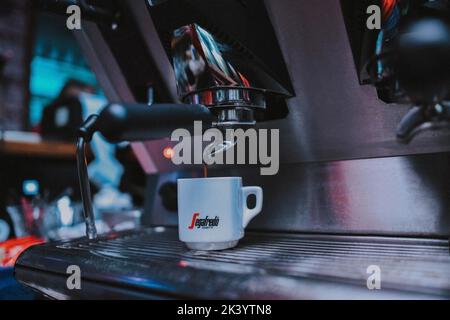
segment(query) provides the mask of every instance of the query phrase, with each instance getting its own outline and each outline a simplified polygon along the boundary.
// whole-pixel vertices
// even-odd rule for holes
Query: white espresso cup
[[[263,192],[261,187],[242,187],[242,177],[225,177],[221,178],[210,178],[178,179],[178,199],[179,233],[180,240],[186,244],[188,248],[195,250],[222,250],[235,247],[244,235],[244,230],[252,219],[261,212],[263,201]],[[252,209],[247,208],[247,198],[251,195],[256,195],[256,206]]]

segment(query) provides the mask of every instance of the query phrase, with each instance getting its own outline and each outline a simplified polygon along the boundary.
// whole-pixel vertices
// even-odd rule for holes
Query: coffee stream
[[[203,172],[204,178],[208,178],[208,165],[205,163],[203,163]]]

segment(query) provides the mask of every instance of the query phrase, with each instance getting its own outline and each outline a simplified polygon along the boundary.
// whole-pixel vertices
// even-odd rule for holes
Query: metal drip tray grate
[[[367,270],[368,266],[378,266],[381,271],[383,288],[397,289],[440,294],[450,294],[450,258],[447,242],[442,240],[420,240],[396,238],[297,235],[250,233],[242,240],[237,248],[229,250],[212,252],[188,250],[179,240],[175,229],[155,228],[136,234],[119,237],[111,240],[102,240],[95,242],[81,242],[74,244],[63,245],[62,247],[85,251],[115,259],[125,259],[133,263],[147,265],[155,261],[176,263],[183,266],[189,266],[196,269],[217,270],[234,273],[255,273],[319,279],[351,283],[357,285],[366,284],[368,276]]]
[[[48,285],[55,286],[57,275],[61,276],[60,289],[52,288],[52,292],[62,292],[68,296],[75,293],[65,291],[66,266],[73,264],[79,265],[86,280],[96,284],[101,283],[110,287],[131,288],[137,292],[156,292],[171,297],[228,298],[296,298],[381,298],[450,297],[450,258],[447,241],[430,239],[314,235],[248,232],[236,248],[218,252],[190,251],[179,241],[176,229],[159,227],[131,233],[120,234],[93,241],[84,239],[65,243],[41,245],[27,250],[20,258],[16,266],[16,274],[20,281],[39,290],[48,290]],[[377,296],[367,288],[368,266],[380,267],[382,290],[374,290],[382,293]],[[94,298],[94,293],[81,290],[79,298]],[[51,281],[44,282],[44,274],[53,276]],[[101,290],[101,297],[112,289]]]

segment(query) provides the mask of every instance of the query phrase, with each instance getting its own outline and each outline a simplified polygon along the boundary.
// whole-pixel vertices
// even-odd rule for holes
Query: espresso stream
[[[203,163],[203,172],[204,178],[208,178],[208,165],[205,163]]]

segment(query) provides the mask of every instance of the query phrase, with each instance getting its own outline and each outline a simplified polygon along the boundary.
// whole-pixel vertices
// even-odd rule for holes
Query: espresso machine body
[[[148,176],[147,196],[142,223],[149,228],[97,242],[83,240],[27,250],[18,261],[16,272],[18,280],[55,298],[83,298],[83,292],[68,292],[58,279],[68,261],[79,263],[92,259],[91,252],[97,252],[98,263],[89,269],[91,279],[101,279],[110,290],[99,287],[98,282],[88,282],[93,298],[107,292],[112,296],[181,298],[185,297],[252,298],[441,298],[450,296],[450,258],[448,254],[448,236],[450,232],[450,131],[425,131],[408,144],[400,144],[396,136],[398,126],[412,106],[401,99],[385,99],[379,87],[369,84],[354,49],[364,42],[364,36],[353,32],[358,9],[379,1],[323,0],[319,1],[258,0],[192,0],[168,1],[119,1],[112,6],[122,14],[116,30],[110,23],[84,22],[82,31],[75,34],[110,101],[146,103],[149,87],[155,93],[155,102],[204,104],[217,116],[229,120],[230,108],[247,110],[243,119],[250,119],[250,126],[259,129],[280,129],[280,169],[277,175],[264,177],[256,166],[212,166],[210,176],[242,176],[245,185],[260,185],[264,190],[264,210],[250,225],[250,232],[240,247],[229,252],[209,253],[193,253],[184,248],[176,237],[177,217],[176,207],[170,201],[177,178],[202,177],[202,168],[193,166],[176,166],[161,152],[172,143],[168,140],[133,142],[133,151]],[[240,53],[241,64],[253,71],[259,99],[219,106],[203,103],[201,92],[245,88],[245,84],[216,78],[213,68],[207,69],[204,82],[189,81],[186,71],[175,66],[177,53],[173,46],[174,32],[188,29],[198,37],[199,30],[218,39]],[[367,267],[378,264],[385,272],[385,290],[369,292],[366,286]],[[37,265],[46,265],[55,257],[63,257],[41,281]],[[195,281],[201,272],[208,272],[211,280],[207,288]],[[236,59],[222,51],[223,61],[235,65]],[[102,275],[102,264],[110,264],[107,276]],[[249,127],[249,122],[237,121],[232,125]],[[436,277],[429,277],[429,270],[435,271]],[[126,268],[130,273],[119,279]],[[129,242],[136,246],[129,250]]]
[[[256,169],[232,166],[216,167],[217,175],[232,176],[244,176],[246,181],[264,186],[267,201],[263,213],[253,224],[256,229],[288,231],[387,234],[445,236],[450,233],[450,228],[445,187],[448,176],[449,131],[428,131],[408,145],[400,144],[396,137],[396,129],[411,105],[403,103],[387,103],[380,99],[375,86],[361,84],[359,72],[351,46],[343,8],[338,1],[323,1],[313,5],[304,1],[294,4],[281,1],[267,1],[265,5],[289,74],[290,84],[286,86],[294,96],[285,98],[288,112],[283,118],[256,122],[256,128],[280,129],[280,170],[277,176],[261,176]],[[156,166],[147,173],[168,172],[161,176],[161,184],[180,176],[202,172],[180,172],[160,153],[162,142],[145,142],[136,147],[138,157],[147,158],[150,154]],[[161,198],[152,202],[154,209],[148,209],[155,224],[172,225],[177,221],[161,204]],[[267,108],[284,108],[279,105],[271,105]],[[425,181],[434,186],[431,191]],[[170,60],[165,63],[170,68]],[[165,61],[167,55],[161,54]]]

